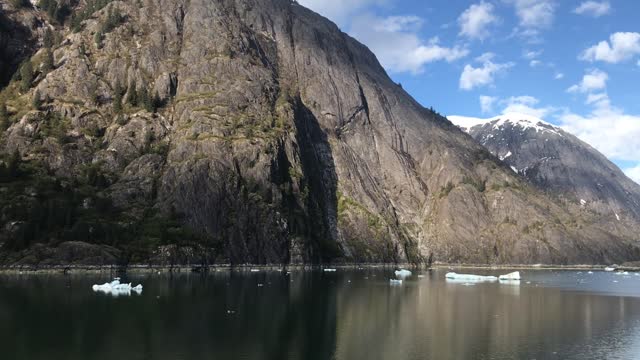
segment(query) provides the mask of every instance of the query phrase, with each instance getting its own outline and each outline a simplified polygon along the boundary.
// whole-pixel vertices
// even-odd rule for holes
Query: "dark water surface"
[[[207,275],[189,274],[130,274],[127,280],[145,285],[143,294],[117,297],[92,292],[91,284],[109,281],[109,275],[0,275],[0,359],[172,359],[333,359],[348,360],[383,359],[640,359],[640,276],[600,272],[554,271],[522,271],[524,280],[517,284],[486,283],[474,285],[446,282],[444,270],[417,272],[402,285],[390,285],[391,270],[339,270],[334,273],[315,271],[285,273],[272,271],[250,272],[214,272]],[[496,272],[476,271],[485,275]]]

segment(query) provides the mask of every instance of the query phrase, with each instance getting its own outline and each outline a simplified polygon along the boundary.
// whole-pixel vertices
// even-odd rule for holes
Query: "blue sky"
[[[566,129],[598,149],[621,167],[633,179],[640,183],[640,21],[640,1],[634,0],[408,0],[297,0],[302,4],[333,20],[345,31],[368,46],[378,57],[390,76],[426,107],[432,106],[444,115],[461,115],[488,118],[510,110],[537,116]]]

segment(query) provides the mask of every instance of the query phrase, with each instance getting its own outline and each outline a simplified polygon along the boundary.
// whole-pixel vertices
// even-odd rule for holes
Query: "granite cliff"
[[[640,244],[633,229],[602,218],[599,213],[548,194],[509,167],[441,115],[423,107],[387,76],[373,54],[328,20],[289,0],[165,0],[61,2],[51,11],[51,1],[19,7],[2,0],[2,49],[17,54],[3,70],[5,81],[0,97],[3,122],[0,144],[4,155],[0,183],[1,262],[17,264],[90,263],[236,263],[405,262],[530,263],[610,263],[640,258]]]

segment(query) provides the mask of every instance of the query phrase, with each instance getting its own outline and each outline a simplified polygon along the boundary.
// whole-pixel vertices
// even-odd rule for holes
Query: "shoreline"
[[[219,264],[204,266],[199,264],[187,265],[176,265],[172,266],[160,265],[138,264],[125,266],[121,265],[16,265],[0,266],[0,273],[60,273],[64,274],[75,273],[102,273],[106,272],[113,273],[150,273],[154,272],[201,273],[224,271],[251,272],[253,270],[266,271],[298,271],[321,270],[326,268],[348,270],[381,269],[392,269],[403,268],[415,270],[444,269],[463,269],[496,270],[508,269],[515,270],[602,270],[609,265],[588,265],[522,264],[501,264],[497,265],[479,264],[453,264],[437,263],[429,267],[424,265],[406,264],[372,263],[359,264],[279,264],[261,265],[243,264],[239,265]],[[632,266],[618,265],[614,269],[624,271],[640,271],[640,266]]]

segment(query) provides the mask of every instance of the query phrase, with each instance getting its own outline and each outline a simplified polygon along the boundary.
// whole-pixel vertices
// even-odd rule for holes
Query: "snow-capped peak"
[[[559,128],[534,116],[518,113],[508,113],[487,119],[458,116],[448,116],[447,118],[453,123],[468,133],[472,127],[481,125],[490,124],[492,125],[494,129],[498,129],[508,123],[521,127],[523,130],[532,129],[543,132],[551,132],[560,135],[562,135]]]

